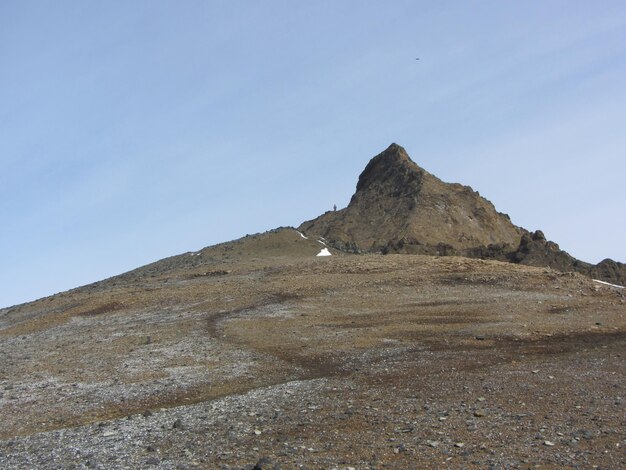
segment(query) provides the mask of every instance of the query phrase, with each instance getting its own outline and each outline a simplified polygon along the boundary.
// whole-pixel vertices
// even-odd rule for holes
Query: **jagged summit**
[[[410,158],[403,147],[393,143],[384,151],[372,159],[361,174],[357,183],[356,192],[358,193],[363,191],[374,190],[385,192],[390,190],[389,196],[399,197],[409,195],[419,190],[419,183],[424,171],[415,164]]]
[[[405,253],[435,255],[456,255],[499,260],[536,266],[545,266],[564,271],[577,271],[599,279],[623,285],[626,281],[626,265],[608,259],[595,266],[578,260],[560,249],[557,244],[546,239],[541,231],[531,232],[512,223],[508,215],[498,212],[492,203],[467,186],[454,183],[445,183],[413,162],[403,147],[394,142],[385,150],[371,159],[359,177],[355,192],[346,208],[327,212],[319,217],[301,224],[299,230],[310,235],[324,238],[332,246],[340,250],[351,252]]]
[[[339,247],[359,251],[403,252],[429,254],[466,254],[494,244],[504,245],[512,249],[519,245],[522,233],[518,227],[514,226],[506,215],[498,213],[492,204],[467,186],[445,183],[415,164],[402,147],[394,143],[381,153],[370,160],[359,178],[356,191],[347,207],[339,211],[329,212],[300,226],[300,230],[328,239]]]

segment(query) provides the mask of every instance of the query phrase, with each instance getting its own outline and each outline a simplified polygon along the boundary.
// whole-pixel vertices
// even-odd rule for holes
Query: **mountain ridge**
[[[444,184],[399,154],[377,161],[364,176],[352,208],[326,218],[328,223],[344,221],[343,231],[388,251],[355,255],[330,247],[330,240],[285,227],[166,258],[109,279],[10,308],[0,308],[0,468],[336,468],[431,468],[448,464],[453,467],[586,466],[623,468],[621,403],[615,395],[625,381],[626,289],[596,282],[578,273],[470,257],[407,255],[392,252],[423,249],[427,244],[412,243],[405,236],[418,225],[415,212],[440,217],[441,226],[429,236],[445,235],[449,219],[483,207],[472,219],[497,223],[515,237],[521,261],[542,263],[559,250],[540,233],[522,232],[468,187]],[[477,251],[495,258],[501,245],[479,245],[489,228],[487,224],[471,238],[453,241],[458,247],[434,244],[432,249]],[[386,225],[368,225],[387,210],[392,211]],[[464,202],[448,214],[436,204]],[[404,246],[389,246],[389,233],[404,241]],[[542,417],[549,417],[549,427],[537,429]],[[317,257],[328,248],[334,256]]]
[[[281,252],[302,257],[313,256],[327,244],[336,254],[376,253],[387,254],[415,254],[435,256],[458,256],[550,268],[563,272],[578,272],[587,276],[613,284],[626,285],[626,264],[608,258],[594,265],[577,259],[561,249],[557,243],[548,240],[540,230],[531,232],[512,223],[509,215],[498,212],[493,204],[470,187],[457,183],[446,183],[417,165],[400,145],[392,143],[388,148],[371,159],[360,174],[355,192],[346,208],[327,212],[296,227],[282,227],[205,247],[197,251],[167,257],[114,276],[66,291],[71,292],[81,289],[98,289],[182,269],[189,270],[189,276],[209,275],[214,272],[225,271],[237,255],[255,258],[281,257]],[[438,216],[440,223],[438,229],[427,232]],[[51,298],[61,293],[56,293],[21,305]],[[0,310],[13,309],[19,305],[4,306]],[[480,227],[475,233],[469,233],[474,226]],[[310,235],[308,240],[295,231]]]
[[[331,245],[342,251],[357,252],[403,253],[433,255],[453,255],[484,259],[490,259],[528,265],[549,267],[562,271],[574,271],[612,283],[626,284],[626,265],[608,258],[595,265],[577,259],[561,249],[555,242],[547,240],[542,231],[531,232],[512,223],[509,215],[498,212],[493,204],[470,187],[455,183],[445,183],[413,162],[404,148],[394,142],[385,150],[371,159],[359,177],[355,192],[346,208],[327,212],[316,218],[302,223],[298,229],[305,233],[325,238]]]

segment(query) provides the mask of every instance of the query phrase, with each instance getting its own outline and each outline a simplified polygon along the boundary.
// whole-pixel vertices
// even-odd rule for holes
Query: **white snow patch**
[[[317,240],[319,241],[318,242],[325,246],[327,246],[325,242],[321,240],[324,240],[321,238]]]
[[[616,288],[623,289],[626,287],[618,285],[617,285],[609,283],[604,281],[593,279],[593,282],[599,283],[604,285]]]
[[[331,256],[331,254],[328,248],[324,248],[315,256]]]
[[[296,232],[304,239],[308,239],[308,237],[307,237],[302,233],[298,231]]]

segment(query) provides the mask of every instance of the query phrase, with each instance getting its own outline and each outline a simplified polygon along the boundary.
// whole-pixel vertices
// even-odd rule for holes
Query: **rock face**
[[[596,265],[579,260],[559,248],[558,244],[547,240],[540,230],[532,234],[528,232],[524,233],[519,246],[515,252],[506,254],[506,258],[512,262],[533,266],[544,266],[566,272],[574,271],[584,274],[596,279],[622,286],[626,285],[626,265],[607,258]]]
[[[400,145],[392,144],[389,148],[372,159],[360,175],[356,191],[347,207],[338,211],[328,212],[314,220],[302,223],[300,231],[325,238],[336,246],[350,251],[411,253],[426,254],[467,254],[495,244],[500,246],[500,251],[513,251],[519,244],[523,231],[511,223],[507,215],[497,212],[492,204],[467,186],[445,183],[415,164]]]
[[[535,266],[545,266],[564,271],[576,271],[616,284],[626,284],[626,266],[608,259],[595,266],[578,260],[561,250],[557,244],[547,240],[540,230],[533,233],[513,224],[508,216],[497,211],[492,203],[467,186],[443,182],[414,163],[401,145],[393,144],[368,163],[358,180],[356,191],[347,207],[337,211],[330,211],[313,220],[304,222],[298,229],[304,233],[323,238],[333,247],[348,252],[406,253],[434,255],[455,255],[512,262]]]

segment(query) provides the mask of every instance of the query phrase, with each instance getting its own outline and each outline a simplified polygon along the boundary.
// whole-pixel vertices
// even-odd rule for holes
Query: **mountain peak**
[[[425,172],[412,161],[404,148],[393,142],[388,148],[373,158],[369,162],[359,177],[356,190],[358,194],[364,191],[376,191],[377,193],[396,197],[412,195],[416,192],[419,192],[420,181]]]
[[[519,245],[521,232],[507,217],[497,212],[491,203],[466,186],[445,183],[418,166],[401,146],[394,143],[369,161],[359,178],[356,191],[345,209],[329,212],[300,226],[301,231],[323,237],[340,249],[345,246],[354,251],[407,252],[425,254],[464,254],[494,244],[506,245],[512,251]]]
[[[298,229],[305,234],[324,238],[329,245],[342,251],[357,252],[406,253],[433,255],[452,255],[485,258],[537,266],[548,266],[565,272],[576,271],[610,283],[626,285],[626,265],[608,259],[594,266],[576,259],[560,249],[556,243],[547,240],[541,230],[532,233],[513,224],[508,216],[497,211],[492,203],[466,185],[445,183],[413,162],[403,147],[394,143],[371,159],[361,174],[355,192],[346,208],[337,211],[329,211],[315,219],[302,223]]]

